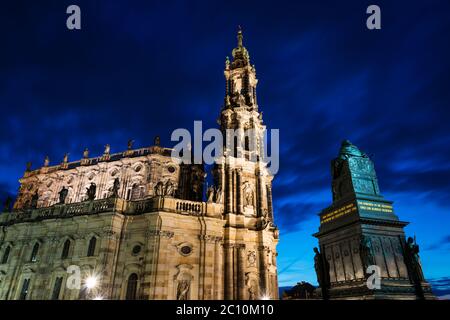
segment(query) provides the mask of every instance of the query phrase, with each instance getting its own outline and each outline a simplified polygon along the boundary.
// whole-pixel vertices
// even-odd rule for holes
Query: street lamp
[[[95,288],[97,286],[98,282],[98,280],[96,276],[90,276],[86,279],[85,283],[86,287],[91,290]]]

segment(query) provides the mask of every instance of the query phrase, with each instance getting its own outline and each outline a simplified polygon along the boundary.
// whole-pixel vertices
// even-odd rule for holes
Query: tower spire
[[[239,48],[243,47],[243,38],[242,29],[240,25],[238,27],[238,32],[237,36],[238,42],[238,46]]]
[[[225,66],[226,90],[225,103],[224,107],[226,108],[245,105],[256,110],[257,110],[256,91],[257,80],[256,77],[256,72],[254,67],[250,62],[250,57],[248,51],[243,44],[243,35],[241,26],[238,26],[237,39],[237,46],[232,51],[232,60],[226,59]]]

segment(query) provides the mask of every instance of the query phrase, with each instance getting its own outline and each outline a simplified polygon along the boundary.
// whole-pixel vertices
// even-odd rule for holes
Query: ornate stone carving
[[[173,238],[174,234],[174,232],[163,230],[148,230],[146,233],[146,237],[154,236],[163,237],[169,239]]]
[[[315,246],[314,250],[315,254],[314,259],[314,265],[319,285],[322,291],[322,296],[326,299],[328,294],[327,292],[330,284],[329,273],[329,266],[328,262],[319,251]]]
[[[371,250],[371,246],[369,238],[363,235],[362,234],[360,241],[360,246],[359,250],[363,268],[363,273],[366,274],[366,269],[367,271],[368,266],[373,265],[375,264],[375,260]]]
[[[219,203],[223,203],[223,194],[222,187],[220,186],[216,189],[215,196],[215,202],[221,204]]]
[[[154,146],[155,146],[159,147],[160,145],[160,137],[158,136],[157,135],[154,139]]]
[[[167,196],[171,197],[174,196],[174,184],[169,180],[168,180],[165,185],[165,190],[164,195]]]
[[[30,208],[32,209],[36,209],[38,204],[39,196],[37,189],[34,194],[32,196],[30,204]]]
[[[120,188],[120,183],[119,178],[115,178],[114,181],[113,186],[111,190],[111,197],[118,197],[118,193]]]
[[[177,293],[177,300],[188,300],[188,294],[190,287],[190,281],[186,280],[182,280],[178,282]]]
[[[420,283],[420,282],[424,281],[424,277],[420,260],[419,253],[419,246],[416,242],[412,237],[408,237],[405,247],[405,261],[408,268],[410,272],[412,281],[416,283]]]
[[[215,190],[214,185],[213,187],[212,185],[208,187],[207,192],[207,201],[208,203],[212,203],[214,199],[214,194]]]
[[[110,145],[108,144],[106,144],[104,150],[103,156],[109,156],[110,154]]]
[[[68,190],[64,185],[63,187],[59,193],[59,204],[64,204],[67,196],[68,194]]]
[[[202,235],[198,235],[199,240],[203,240],[209,242],[219,242],[223,240],[223,237],[219,236],[203,234],[204,235],[200,234]]]
[[[249,251],[247,255],[248,266],[251,267],[255,267],[256,265],[256,252],[254,251]]]
[[[164,183],[161,181],[160,181],[156,184],[155,189],[155,194],[158,196],[163,196],[164,194]]]
[[[86,188],[86,194],[89,201],[93,201],[95,199],[96,195],[96,184],[92,182],[88,188]]]
[[[243,191],[244,189],[244,205],[247,206],[254,206],[254,193],[252,188],[248,182],[246,182],[245,181]]]
[[[44,160],[44,167],[48,167],[50,162],[49,156],[46,156]]]

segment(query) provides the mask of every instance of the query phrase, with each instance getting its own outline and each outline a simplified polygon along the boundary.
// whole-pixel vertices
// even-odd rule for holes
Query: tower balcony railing
[[[220,218],[223,212],[223,204],[192,201],[169,197],[155,196],[150,198],[139,200],[127,200],[120,198],[110,198],[66,204],[55,204],[51,206],[33,209],[21,210],[0,214],[0,225],[5,225],[23,222],[59,218],[115,212],[127,215],[137,215],[145,213],[162,211],[163,212],[171,212],[186,215],[193,215]]]
[[[156,196],[151,198],[137,201],[127,201],[125,212],[127,214],[140,214],[146,212],[162,211],[169,212],[173,212],[188,215],[192,215],[216,217],[222,216],[223,210],[223,205],[221,204],[203,202],[186,200],[170,197]]]

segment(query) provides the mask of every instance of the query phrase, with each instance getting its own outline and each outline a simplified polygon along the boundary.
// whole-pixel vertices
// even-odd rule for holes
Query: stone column
[[[199,264],[198,295],[198,299],[200,300],[204,300],[205,290],[205,284],[206,262],[206,254],[207,250],[206,246],[207,246],[208,237],[204,233],[203,235],[199,235]]]
[[[120,253],[121,237],[123,228],[124,218],[118,216],[114,216],[111,221],[110,229],[103,232],[102,236],[98,242],[100,246],[99,251],[99,256],[98,260],[99,266],[103,270],[104,276],[102,279],[102,284],[106,292],[108,292],[107,297],[111,299],[114,295],[114,283],[115,277],[117,270],[117,266]],[[114,228],[114,225],[117,220],[120,228]]]
[[[223,271],[224,262],[223,249],[222,238],[218,238],[217,237],[215,247],[216,245],[216,257],[215,284],[216,288],[215,289],[215,296],[214,298],[218,300],[223,300],[224,298],[224,285],[223,287],[224,279],[224,269]]]
[[[233,248],[233,287],[234,285],[233,299],[238,299],[239,295],[239,281],[238,283],[239,277],[239,264],[238,245],[234,243]]]
[[[73,202],[81,202],[82,197],[82,193],[84,185],[84,171],[83,173],[82,169],[78,169],[78,179],[76,191],[74,187],[75,196],[73,198]]]
[[[263,181],[262,180],[262,176],[260,171],[258,168],[257,173],[257,212],[258,216],[262,216],[263,210],[263,202],[262,185]]]
[[[238,270],[239,270],[238,275],[238,287],[239,293],[238,298],[242,300],[246,299],[245,292],[245,246],[244,244],[240,244],[237,249],[238,249],[238,257],[239,261]]]
[[[225,265],[226,270],[225,271],[225,299],[227,300],[231,300],[234,298],[234,294],[233,289],[234,291],[233,274],[233,248],[232,244],[229,244],[229,243],[224,245],[225,251],[226,256],[224,265]]]
[[[99,169],[101,174],[100,177],[100,181],[98,189],[98,193],[97,197],[98,199],[102,199],[103,198],[103,194],[105,193],[107,185],[107,171],[106,167],[101,166],[103,167]]]
[[[157,282],[156,281],[156,275],[158,263],[160,244],[160,236],[158,231],[153,229],[154,230],[148,230],[145,235],[146,239],[146,246],[144,259],[143,266],[144,264],[143,279],[143,287],[142,293],[143,299],[148,299],[152,300],[155,299]]]
[[[242,184],[242,168],[239,168],[236,170],[237,174],[237,180],[236,184],[237,196],[237,208],[238,214],[243,214],[244,212],[243,207],[243,203]]]
[[[169,277],[169,273],[167,269],[171,253],[171,240],[173,236],[173,233],[169,231],[164,231],[158,230],[157,233],[160,238],[158,257],[156,265],[155,276],[155,282],[154,299],[159,300],[175,299],[177,297],[172,296],[172,292],[169,292],[167,285],[169,281],[173,281]],[[199,285],[192,283],[191,281],[191,285]]]
[[[231,187],[232,193],[232,200],[233,198],[232,205],[232,212],[236,213],[237,211],[237,201],[236,180],[236,170],[232,169],[232,189]]]
[[[226,180],[227,180],[225,185],[226,189],[225,203],[226,213],[228,213],[232,212],[232,179],[231,168],[232,167],[228,166],[226,168]]]
[[[12,275],[10,285],[7,291],[6,296],[8,300],[14,300],[16,295],[21,289],[22,283],[19,282],[23,261],[22,263],[24,253],[27,248],[27,240],[19,240],[16,244],[14,249],[11,249],[9,260],[9,269],[12,270]],[[18,253],[13,254],[12,250],[18,250]]]
[[[270,185],[268,185],[270,184],[266,185],[267,191],[267,198],[268,212],[270,220],[273,221],[273,214],[272,197],[272,189]]]
[[[259,253],[260,257],[259,261],[260,261],[259,265],[260,273],[260,288],[259,293],[260,295],[265,294],[267,294],[268,284],[268,275],[267,266],[268,264],[267,257],[266,253],[267,249],[265,246],[260,246],[259,249]]]
[[[48,206],[52,205],[56,203],[59,203],[59,195],[58,193],[62,188],[64,181],[64,177],[66,177],[65,174],[64,176],[60,176],[57,178],[56,189],[53,195],[53,198],[50,204],[48,204]]]

